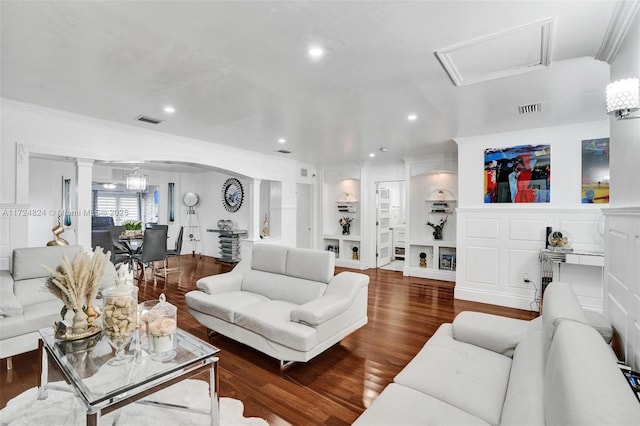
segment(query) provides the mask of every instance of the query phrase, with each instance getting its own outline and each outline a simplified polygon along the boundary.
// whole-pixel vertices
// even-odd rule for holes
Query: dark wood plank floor
[[[196,280],[201,277],[229,271],[231,266],[216,262],[213,258],[186,255],[180,258],[184,271],[181,287],[177,287],[177,275],[171,276],[166,287],[160,282],[155,289],[152,283],[140,287],[139,301],[157,298],[164,291],[169,301],[179,307],[179,327],[220,348],[220,395],[243,400],[245,407],[245,416],[263,417],[272,425],[350,425],[357,417],[421,348],[442,322],[450,322],[459,311],[472,310],[525,319],[534,318],[537,313],[471,302],[455,300],[453,296],[453,283],[402,276],[401,272],[372,269],[364,272],[370,276],[368,324],[306,364],[296,364],[281,373],[278,361],[241,344],[219,335],[207,339],[206,330],[187,312],[183,294],[194,289]],[[37,355],[35,351],[13,357],[13,370],[7,371],[5,359],[0,364],[0,403],[3,408],[8,400],[27,389],[37,385]]]

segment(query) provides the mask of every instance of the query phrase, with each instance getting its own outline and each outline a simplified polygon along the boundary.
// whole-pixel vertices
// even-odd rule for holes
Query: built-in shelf
[[[443,280],[450,281],[455,281],[456,257],[456,252],[455,241],[433,240],[431,241],[412,241],[409,246],[408,258],[405,257],[405,262],[404,275]],[[422,267],[420,253],[425,253],[425,263]]]
[[[360,259],[361,253],[361,237],[357,235],[342,235],[338,234],[334,235],[330,234],[323,235],[324,249],[334,252],[336,256],[336,266],[359,269],[363,269]],[[358,249],[354,257],[354,248]]]

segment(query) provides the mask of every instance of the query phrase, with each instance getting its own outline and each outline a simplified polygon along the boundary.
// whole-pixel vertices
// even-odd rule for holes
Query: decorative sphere
[[[217,222],[217,224],[218,228],[222,230],[224,230],[225,224],[225,220],[221,219]]]
[[[549,246],[553,249],[568,249],[571,245],[572,239],[569,233],[565,231],[554,231],[549,234],[548,240]]]

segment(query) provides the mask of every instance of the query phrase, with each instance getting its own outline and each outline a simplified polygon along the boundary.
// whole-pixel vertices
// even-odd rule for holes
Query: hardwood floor
[[[170,276],[166,288],[160,280],[155,289],[152,282],[140,288],[139,301],[154,299],[164,292],[170,302],[179,307],[178,323],[181,328],[220,348],[220,396],[241,399],[245,406],[245,416],[263,417],[272,425],[350,425],[358,416],[422,347],[441,323],[451,321],[459,311],[473,310],[523,319],[534,318],[538,313],[453,299],[453,283],[402,276],[401,272],[371,269],[363,272],[370,276],[368,324],[306,364],[296,364],[281,373],[278,361],[252,349],[220,335],[207,338],[206,331],[187,311],[183,294],[194,289],[196,280],[202,277],[231,270],[231,266],[219,263],[212,258],[187,255],[180,258],[184,270],[181,287],[177,287],[177,275]],[[35,351],[13,357],[13,370],[6,370],[6,359],[0,363],[0,403],[2,408],[12,398],[27,389],[37,385],[37,353]]]

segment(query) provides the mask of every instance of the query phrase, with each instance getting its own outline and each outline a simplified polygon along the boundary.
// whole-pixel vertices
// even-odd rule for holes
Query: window
[[[116,225],[121,225],[123,221],[132,220],[141,220],[140,211],[140,204],[139,195],[136,193],[111,192],[105,191],[97,191],[97,195],[95,199],[94,209],[96,216],[112,216]]]

